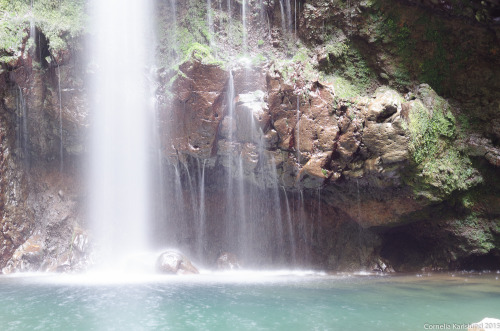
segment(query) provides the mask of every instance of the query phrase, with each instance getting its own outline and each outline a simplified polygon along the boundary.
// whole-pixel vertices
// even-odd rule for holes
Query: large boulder
[[[188,258],[181,253],[173,250],[169,250],[162,253],[158,258],[156,262],[156,268],[158,272],[166,274],[199,274],[198,270],[191,262]]]

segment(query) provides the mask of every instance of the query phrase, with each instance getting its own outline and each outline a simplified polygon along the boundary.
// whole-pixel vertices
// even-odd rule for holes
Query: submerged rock
[[[217,260],[217,268],[220,270],[232,270],[241,269],[241,267],[238,259],[236,255],[231,253],[225,252],[221,254]]]
[[[166,274],[199,274],[198,270],[191,262],[188,258],[181,253],[173,250],[169,250],[162,253],[158,258],[156,262],[156,268],[158,272]]]

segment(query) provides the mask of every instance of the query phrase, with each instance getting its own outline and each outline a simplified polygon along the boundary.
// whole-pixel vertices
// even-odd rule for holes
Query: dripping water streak
[[[296,150],[297,154],[296,155],[299,168],[300,168],[301,161],[300,150],[300,99],[298,95],[297,94],[297,99],[296,118]]]
[[[207,0],[207,20],[209,36],[209,41],[210,47],[213,51],[215,48],[215,37],[213,20],[212,13],[212,2],[211,0]]]
[[[187,231],[185,219],[184,215],[185,215],[184,211],[186,210],[185,205],[185,201],[184,192],[182,186],[181,175],[177,164],[174,165],[175,175],[174,186],[175,188],[174,192],[176,201],[175,212],[176,219],[177,223],[175,228],[183,233]]]
[[[242,0],[242,14],[243,34],[243,53],[246,54],[248,50],[247,39],[247,26],[246,7],[246,1],[248,0]]]
[[[296,36],[297,32],[297,0],[295,0],[294,3],[294,33]]]
[[[248,242],[249,238],[248,233],[247,219],[245,197],[245,183],[243,165],[243,159],[241,154],[238,161],[238,200],[237,200],[239,208],[238,213],[239,237],[239,246],[240,256],[247,257],[249,252]]]
[[[356,178],[357,192],[357,216],[359,224],[363,224],[361,222],[361,209],[360,194],[359,183],[359,179]]]
[[[205,227],[206,227],[205,221],[206,222],[205,197],[205,174],[206,160],[203,160],[200,179],[199,182],[199,196],[200,194],[199,203],[199,213],[198,236],[198,257],[201,262],[204,255],[205,239],[206,231]],[[199,160],[198,162],[198,167],[200,167]]]
[[[296,263],[296,248],[295,237],[292,219],[291,213],[290,206],[287,193],[284,187],[283,186],[283,190],[285,198],[287,215],[288,236],[289,238],[289,245],[291,249],[292,255],[292,264],[295,265]]]
[[[292,29],[292,20],[291,9],[291,5],[290,0],[285,0],[285,6],[287,22],[286,27],[287,25],[287,32],[290,33]]]
[[[61,76],[60,67],[58,63],[57,68],[58,83],[59,113],[59,123],[60,145],[60,172],[62,172],[64,168],[64,157],[63,153],[64,149],[63,140],[63,122],[62,115],[63,117],[62,106],[61,84]]]
[[[281,202],[279,188],[278,177],[275,160],[274,156],[271,153],[271,162],[270,166],[271,176],[272,189],[273,193],[273,203],[275,207],[275,211],[277,216],[276,225],[276,235],[278,239],[278,248],[281,252],[281,262],[284,263],[286,258],[285,253],[284,237],[283,224],[283,217],[281,209]]]
[[[173,49],[175,53],[174,58],[174,63],[178,61],[179,57],[179,48],[177,38],[177,9],[176,0],[170,0],[171,13],[173,30],[172,29],[173,35],[173,41],[174,39],[173,45]]]
[[[287,31],[286,26],[285,9],[284,10],[283,0],[280,0],[279,3],[280,7],[281,19],[282,32],[283,36],[285,36]]]

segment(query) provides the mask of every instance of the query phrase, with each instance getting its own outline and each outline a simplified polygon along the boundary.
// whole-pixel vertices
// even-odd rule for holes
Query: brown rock
[[[327,166],[328,160],[331,155],[331,152],[325,153],[316,154],[304,165],[300,171],[299,176],[299,180],[305,188],[318,188],[322,186],[327,178],[328,178],[331,172],[324,168]]]
[[[212,156],[220,122],[223,118],[225,93],[227,89],[228,73],[218,66],[206,64],[195,60],[189,60],[180,66],[181,74],[177,75],[172,87],[173,98],[171,114],[165,108],[161,114],[163,145],[168,146],[173,145],[178,152],[204,158]],[[228,102],[233,102],[226,99],[226,108]]]

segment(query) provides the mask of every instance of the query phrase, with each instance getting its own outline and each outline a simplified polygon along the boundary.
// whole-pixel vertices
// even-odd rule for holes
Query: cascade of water
[[[228,37],[231,39],[233,34],[232,31],[233,27],[232,26],[232,14],[231,1],[233,0],[227,0],[226,5],[227,12],[228,18],[228,30],[227,28],[228,33]]]
[[[247,259],[250,253],[249,244],[250,239],[249,236],[248,221],[246,205],[245,182],[243,164],[243,159],[241,155],[238,159],[237,168],[238,166],[237,172],[238,176],[237,183],[238,187],[237,196],[237,201],[238,207],[237,216],[239,232],[238,234],[239,238],[238,243],[239,255],[244,258]]]
[[[284,256],[285,252],[284,238],[283,223],[283,218],[281,208],[281,201],[280,197],[278,176],[276,167],[275,158],[271,154],[270,174],[271,172],[271,184],[272,184],[271,188],[273,196],[272,204],[275,206],[275,210],[277,217],[275,224],[276,224],[276,234],[278,242],[277,247],[281,250],[282,254],[281,259],[283,260],[280,262],[284,262],[286,257]]]
[[[297,0],[294,0],[294,33],[296,36],[297,32]]]
[[[36,29],[34,17],[34,0],[31,0],[30,3],[30,11],[31,9],[30,18],[30,33],[29,38],[32,43],[32,48],[35,44],[35,37]]]
[[[174,194],[176,202],[174,215],[177,219],[177,223],[181,225],[176,226],[177,230],[184,232],[188,230],[184,228],[186,226],[185,217],[184,218],[185,212],[185,203],[184,192],[182,186],[181,176],[177,163],[174,166]]]
[[[215,37],[213,20],[212,13],[212,2],[211,0],[207,0],[207,20],[209,36],[209,44],[211,49],[215,51],[215,43],[216,45]]]
[[[190,200],[190,206],[193,206],[192,210],[192,216],[188,219],[189,223],[187,225],[190,231],[191,232],[195,231],[196,233],[195,223],[196,225],[195,221],[200,219],[200,214],[199,216],[200,209],[196,207],[198,206],[199,208],[199,203],[197,197],[195,186],[193,184],[193,179],[190,172],[188,165],[185,163],[183,163],[185,172],[187,176],[187,182],[189,186]]]
[[[295,136],[296,148],[296,155],[299,168],[300,168],[301,161],[300,150],[300,98],[297,94],[296,120],[296,128],[295,132],[296,138]]]
[[[358,221],[361,221],[361,209],[360,194],[359,183],[359,179],[356,178],[357,192],[357,214]]]
[[[30,165],[30,157],[28,147],[28,138],[29,140],[28,126],[27,107],[25,98],[23,93],[23,89],[19,86],[17,90],[16,112],[17,122],[16,143],[18,152],[21,156],[24,164],[28,169]]]
[[[62,122],[63,124],[62,115],[62,105],[61,84],[61,76],[60,67],[58,63],[57,67],[58,85],[58,91],[59,113],[59,123],[60,145],[60,172],[62,172],[64,168],[64,157],[63,153],[64,149],[63,140],[63,127]]]
[[[199,223],[197,229],[197,243],[198,257],[201,261],[204,255],[205,239],[205,231],[206,233],[205,224],[206,219],[205,200],[205,172],[206,160],[203,160],[202,165],[200,165],[200,161],[198,159],[197,163],[198,167],[199,185]]]
[[[287,21],[287,32],[289,32],[289,34],[292,30],[292,20],[291,9],[291,5],[290,0],[285,0],[285,6]]]
[[[148,25],[151,21],[150,0],[130,0],[126,2],[115,0],[104,1],[95,0],[91,3],[93,23],[93,31],[99,31],[93,37],[90,57],[97,69],[92,82],[92,124],[90,140],[89,188],[89,215],[103,269],[111,270],[120,268],[129,256],[148,249],[148,234],[150,205],[151,197],[150,193],[149,158],[152,142],[150,137],[152,117],[150,98],[144,67],[148,65],[148,53],[151,29]]]
[[[243,53],[246,54],[248,49],[247,40],[247,26],[246,7],[246,0],[242,0],[242,15],[243,35],[243,39],[242,43],[243,47]]]
[[[279,3],[280,7],[281,21],[282,31],[284,35],[287,31],[287,28],[285,15],[285,11],[283,3],[283,0],[280,0]]]
[[[287,215],[287,222],[288,230],[289,244],[291,248],[292,256],[292,264],[296,265],[296,247],[295,236],[291,213],[290,206],[287,193],[284,187],[283,186],[283,190],[285,198]]]
[[[179,49],[177,37],[177,7],[176,0],[170,0],[169,4],[170,4],[171,11],[171,15],[173,30],[172,29],[173,37],[173,42],[172,46],[175,53],[174,60],[176,63],[179,58]]]
[[[304,256],[303,255],[304,261],[310,261],[310,251],[309,247],[312,239],[312,231],[308,228],[307,224],[308,218],[305,211],[304,198],[304,191],[300,188],[298,196],[298,205],[297,209],[299,213],[299,217],[298,219],[301,231],[300,236],[303,240],[304,250],[303,248]]]
[[[235,228],[236,207],[234,203],[232,203],[234,199],[234,185],[233,172],[234,162],[232,154],[229,153],[227,162],[226,193],[226,202],[225,225],[225,238],[226,242],[230,242],[235,233]],[[228,121],[228,130],[227,139],[228,143],[232,145],[234,140],[235,124],[235,113],[234,115],[235,107],[235,94],[234,79],[232,71],[230,69],[229,74],[226,99],[227,99],[227,113],[226,117]],[[230,8],[230,1],[228,1],[228,8]]]

